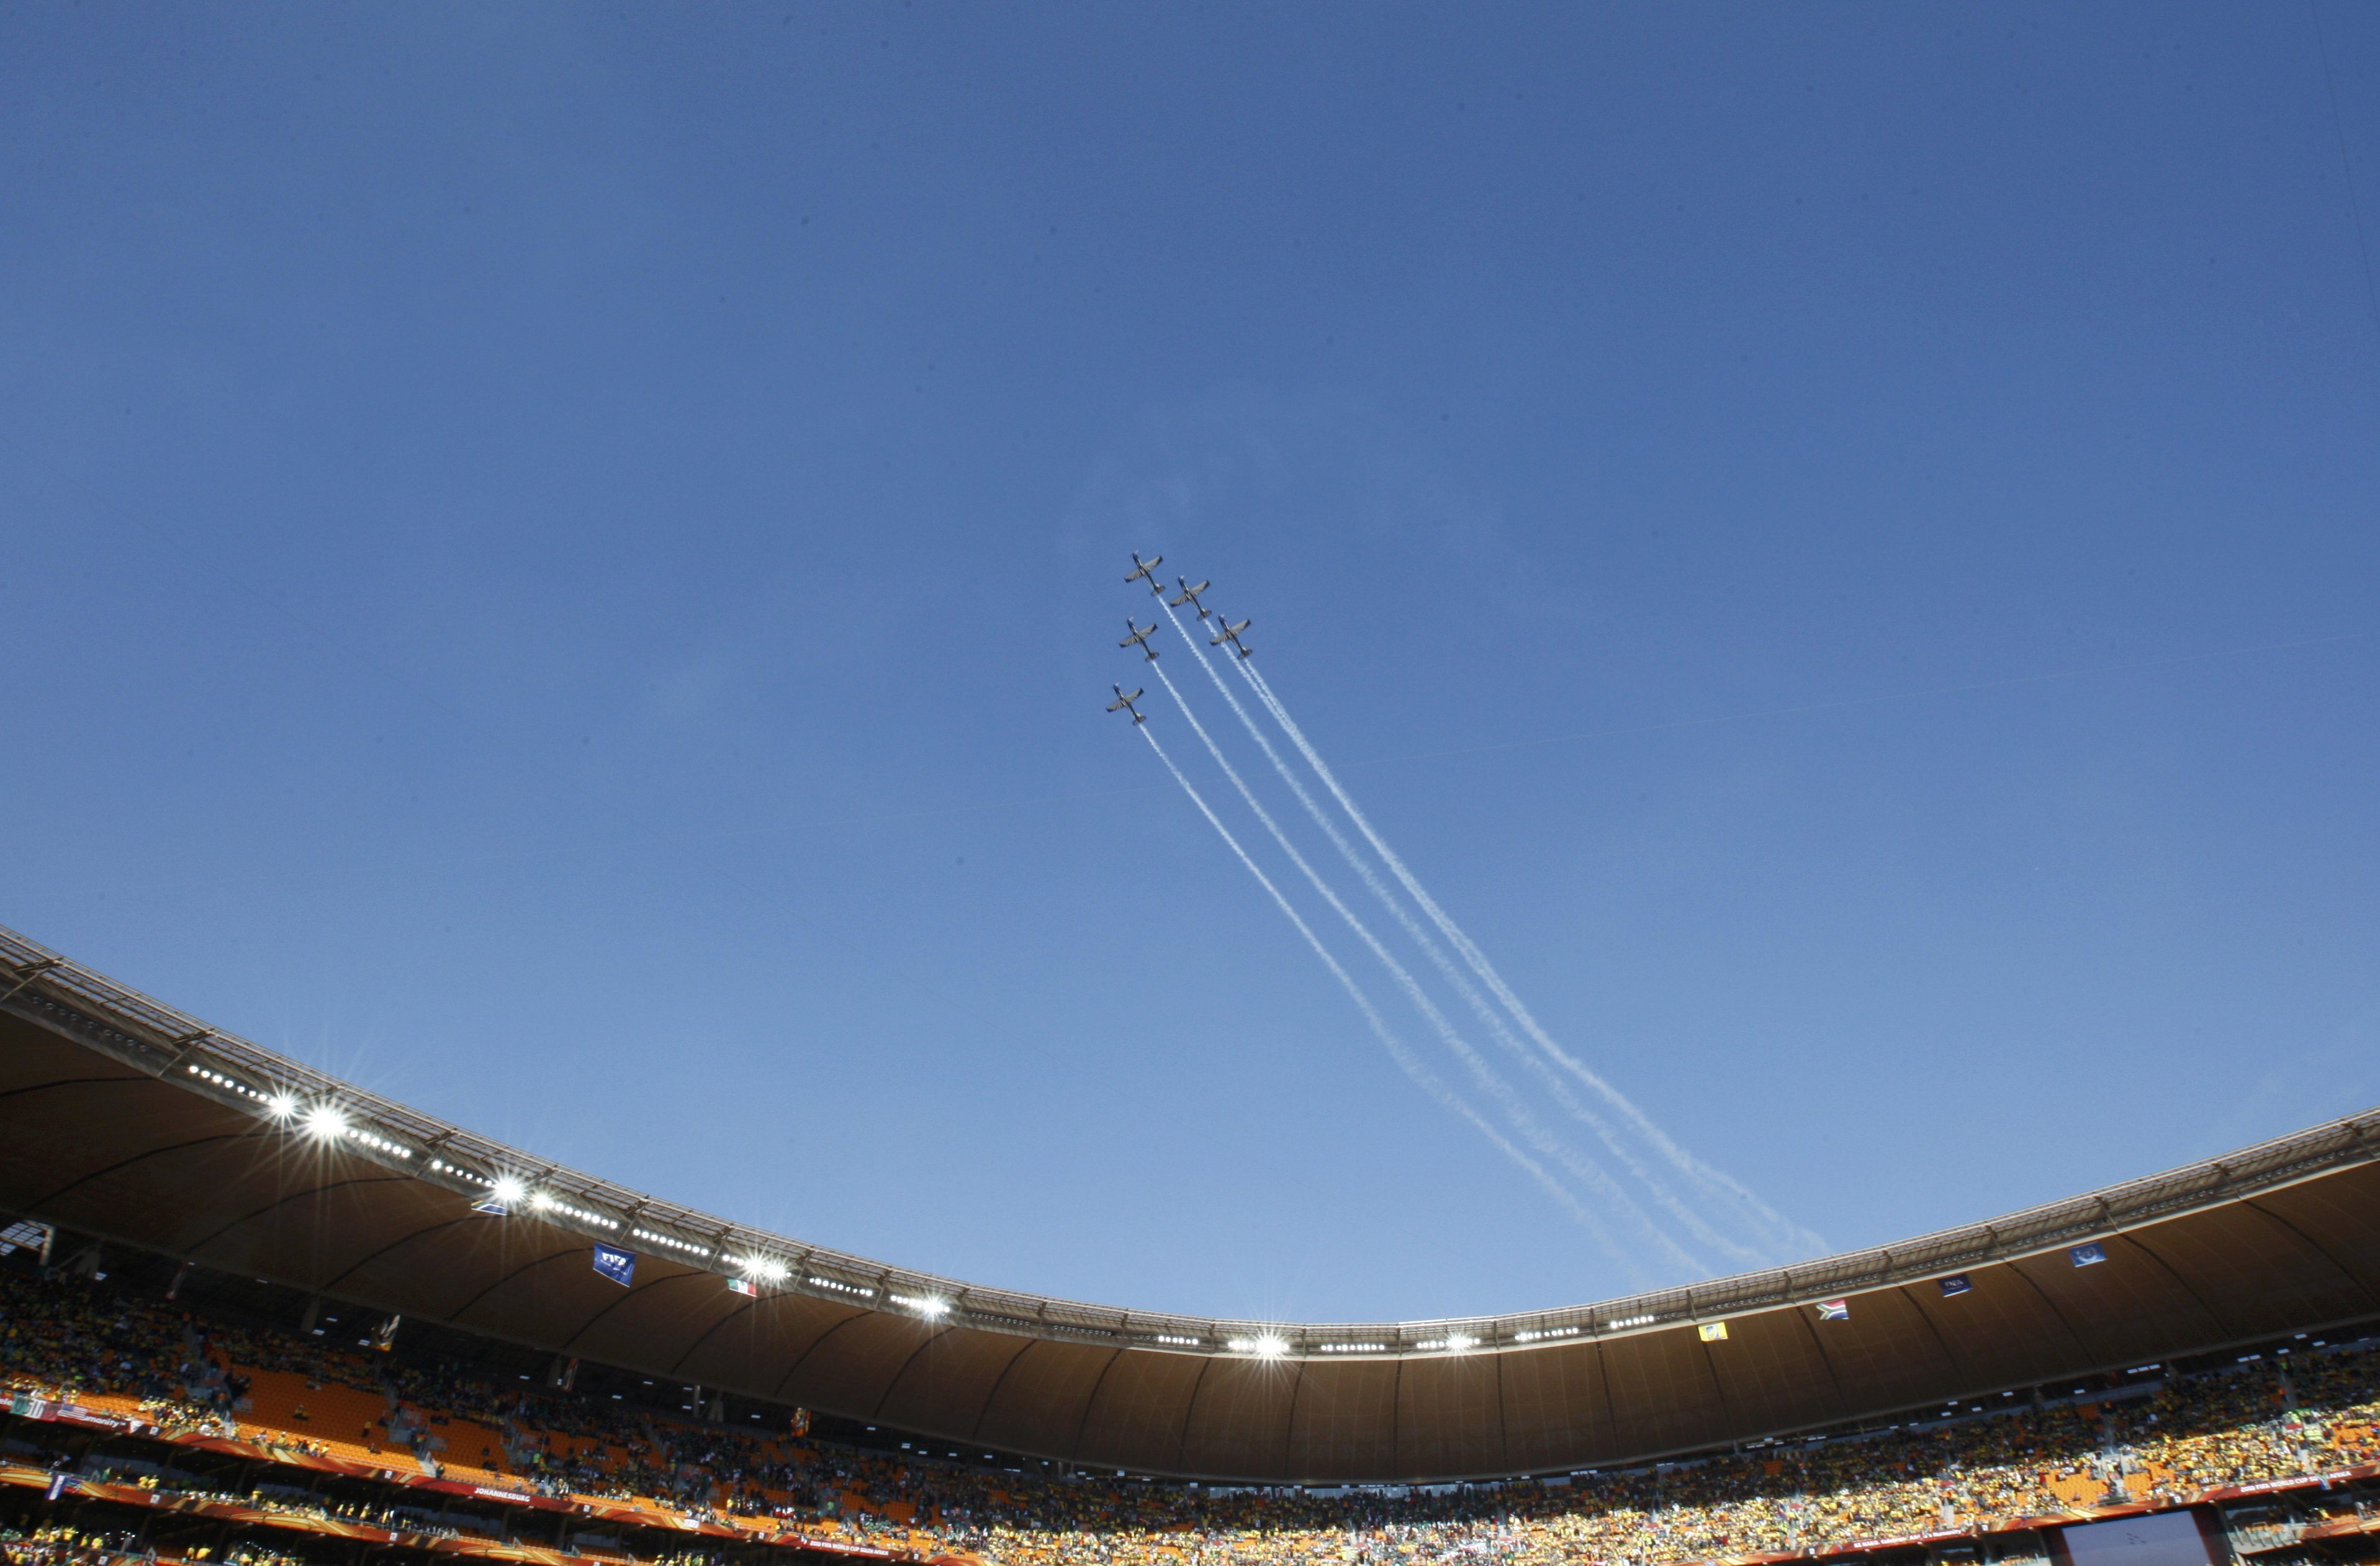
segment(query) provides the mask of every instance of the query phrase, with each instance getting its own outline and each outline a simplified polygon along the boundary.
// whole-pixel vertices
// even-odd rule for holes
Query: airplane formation
[[[1200,622],[1213,617],[1220,628],[1208,644],[1219,648],[1228,644],[1242,660],[1251,657],[1253,649],[1241,641],[1240,637],[1252,624],[1245,618],[1234,625],[1199,601],[1211,587],[1209,580],[1190,584],[1184,576],[1175,577],[1179,595],[1169,599],[1156,571],[1164,557],[1156,554],[1144,561],[1135,551],[1131,556],[1135,568],[1124,579],[1127,585],[1146,580],[1152,595],[1171,608],[1191,607]],[[1127,615],[1127,637],[1118,643],[1119,648],[1139,648],[1148,662],[1156,662],[1160,651],[1148,641],[1159,626],[1140,627]],[[1135,725],[1147,720],[1130,703],[1143,693],[1137,689],[1127,698],[1119,686],[1112,687],[1120,699],[1107,707],[1106,711],[1131,710]]]

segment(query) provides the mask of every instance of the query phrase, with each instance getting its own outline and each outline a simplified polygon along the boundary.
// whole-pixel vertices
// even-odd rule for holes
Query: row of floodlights
[[[271,1107],[278,1101],[275,1098],[225,1074],[196,1062],[190,1062],[187,1068],[188,1074],[233,1094]],[[289,1103],[294,1107],[292,1099]]]
[[[325,1100],[308,1107],[288,1092],[264,1093],[194,1062],[186,1067],[190,1075],[259,1103],[276,1121],[292,1123],[317,1141],[353,1141],[400,1159],[411,1160],[415,1150],[351,1121],[336,1104]],[[623,1229],[622,1220],[571,1203],[510,1174],[490,1175],[433,1157],[429,1171],[481,1185],[497,1205],[558,1215],[609,1232]],[[768,1256],[721,1256],[746,1279],[781,1284],[792,1275],[788,1264]],[[709,1245],[661,1231],[633,1225],[631,1237],[695,1260],[707,1260],[714,1254]],[[1285,1357],[1293,1348],[1288,1340],[1276,1332],[1226,1341],[1226,1349],[1267,1360]],[[889,1303],[932,1320],[949,1316],[953,1303],[938,1296],[891,1293]],[[805,1281],[813,1287],[856,1298],[875,1298],[875,1288],[822,1275],[810,1275]],[[1393,1345],[1378,1341],[1335,1341],[1314,1344],[1313,1352],[1330,1354],[1390,1353]],[[1479,1346],[1476,1337],[1452,1333],[1415,1345],[1424,1352],[1463,1353]],[[1515,1333],[1516,1342],[1578,1335],[1581,1328],[1569,1327]],[[1192,1335],[1160,1333],[1152,1341],[1167,1347],[1199,1347],[1203,1341]],[[1649,1323],[1650,1316],[1607,1323],[1620,1329]]]
[[[325,1099],[308,1106],[288,1091],[264,1092],[197,1062],[185,1067],[188,1075],[258,1104],[270,1118],[320,1142],[352,1142],[401,1160],[412,1160],[417,1150],[355,1121],[338,1104]],[[481,1186],[497,1208],[521,1208],[573,1220],[584,1225],[607,1232],[622,1231],[624,1220],[536,1188],[516,1174],[492,1175],[433,1156],[429,1161],[429,1171]],[[792,1275],[790,1265],[772,1257],[755,1255],[721,1257],[751,1281],[782,1283]],[[709,1259],[713,1253],[708,1244],[636,1225],[628,1231],[638,1240],[696,1259]],[[950,1302],[936,1297],[893,1295],[892,1301],[929,1317],[941,1317],[951,1310]],[[872,1298],[875,1290],[826,1277],[811,1277],[810,1283],[837,1292]]]
[[[1282,1334],[1267,1332],[1256,1336],[1228,1339],[1223,1346],[1231,1352],[1249,1354],[1260,1359],[1277,1359],[1288,1355],[1293,1347]],[[1378,1341],[1324,1341],[1312,1344],[1308,1352],[1323,1354],[1386,1354],[1395,1352],[1397,1345]],[[1465,1334],[1451,1333],[1443,1337],[1418,1341],[1412,1347],[1426,1352],[1461,1354],[1480,1346],[1481,1339]],[[1157,1341],[1195,1345],[1198,1340],[1160,1337]]]
[[[1229,1339],[1224,1345],[1228,1351],[1270,1359],[1283,1357],[1292,1352],[1293,1344],[1279,1333]],[[1411,1348],[1425,1353],[1463,1354],[1480,1347],[1484,1340],[1470,1334],[1451,1331],[1444,1336],[1414,1341]],[[1382,1354],[1395,1352],[1398,1345],[1381,1341],[1324,1341],[1311,1344],[1307,1352],[1322,1354]],[[1522,1344],[1579,1337],[1588,1330],[1582,1324],[1520,1330],[1512,1334],[1512,1342]],[[1648,1314],[1607,1321],[1605,1330],[1621,1330],[1651,1324],[1658,1318]],[[1196,1347],[1198,1339],[1160,1336],[1155,1341]]]
[[[680,1236],[636,1226],[630,1231],[633,1237],[679,1253],[696,1259],[706,1259],[712,1254],[710,1246]]]
[[[353,1121],[334,1103],[325,1100],[308,1106],[288,1091],[265,1092],[197,1062],[186,1064],[187,1074],[225,1091],[255,1102],[274,1121],[293,1126],[318,1141],[349,1140],[404,1161],[415,1158],[415,1149]]]
[[[289,1123],[320,1141],[348,1140],[408,1161],[415,1150],[351,1121],[340,1107],[327,1099],[307,1107],[288,1092],[265,1093],[200,1063],[190,1062],[187,1073],[211,1085],[258,1102],[275,1121]],[[429,1171],[482,1185],[496,1204],[558,1215],[609,1232],[622,1230],[622,1220],[530,1187],[516,1175],[490,1175],[433,1157]],[[768,1256],[721,1256],[747,1280],[781,1283],[792,1276],[789,1265]],[[707,1260],[714,1254],[709,1245],[661,1231],[633,1225],[631,1237],[695,1260]],[[1277,1332],[1227,1340],[1227,1351],[1274,1360],[1291,1354],[1292,1343]],[[949,1316],[953,1303],[936,1295],[888,1293],[889,1303],[932,1320]],[[856,1298],[875,1298],[875,1288],[822,1275],[810,1275],[805,1281],[813,1287]],[[1415,1345],[1424,1352],[1463,1353],[1479,1346],[1478,1338],[1451,1332]],[[1334,1341],[1314,1344],[1313,1352],[1329,1354],[1389,1353],[1394,1345],[1378,1341]],[[1583,1329],[1573,1326],[1516,1333],[1518,1343],[1579,1335]],[[1160,1333],[1152,1340],[1164,1346],[1199,1347],[1202,1341],[1195,1336]],[[1651,1323],[1649,1315],[1609,1322],[1607,1328],[1616,1329]]]

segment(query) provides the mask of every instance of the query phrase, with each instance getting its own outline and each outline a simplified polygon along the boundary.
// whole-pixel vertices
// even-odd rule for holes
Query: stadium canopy
[[[2380,1310],[2380,1111],[2367,1112],[2224,1157],[2018,1214],[1868,1250],[1585,1306],[1457,1320],[1328,1325],[1233,1321],[1111,1308],[965,1284],[801,1244],[563,1169],[225,1035],[5,930],[0,937],[0,1206],[67,1231],[542,1350],[1005,1451],[1135,1472],[1257,1483],[1446,1480],[1603,1466],[1860,1419],[2366,1318]],[[635,1254],[634,1284],[623,1289],[591,1266],[599,1244]]]

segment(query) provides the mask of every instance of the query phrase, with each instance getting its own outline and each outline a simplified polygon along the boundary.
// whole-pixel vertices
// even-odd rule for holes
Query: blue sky
[[[2347,174],[2380,230],[2380,11],[2280,6],[10,7],[0,19],[0,658],[12,694],[1,921],[226,1027],[560,1159],[815,1241],[995,1283],[1147,1306],[1306,1318],[1406,1317],[1598,1298],[1630,1277],[1513,1166],[1412,1084],[1105,700],[1136,548],[1202,577],[1374,820],[1558,1038],[1688,1146],[1838,1247],[1893,1239],[2155,1170],[2379,1101],[2380,332]],[[1223,808],[1232,797],[1161,699],[1151,725]]]

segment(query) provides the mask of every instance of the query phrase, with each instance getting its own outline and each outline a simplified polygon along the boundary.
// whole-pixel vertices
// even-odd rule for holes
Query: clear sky
[[[1144,679],[1118,648],[1131,549],[1199,576],[1378,827],[1547,1026],[1681,1140],[1837,1247],[1894,1239],[2153,1171],[2380,1101],[2380,329],[2351,191],[2380,241],[2380,8],[2306,6],[13,6],[0,11],[0,657],[7,696],[0,920],[223,1026],[561,1160],[811,1240],[994,1283],[1150,1307],[1365,1319],[1560,1305],[1623,1290],[1628,1273],[1472,1129],[1416,1088],[1105,699]],[[1150,724],[1254,849],[1267,845],[1159,691]],[[1318,922],[1385,1008],[1402,1003],[1356,945]]]

